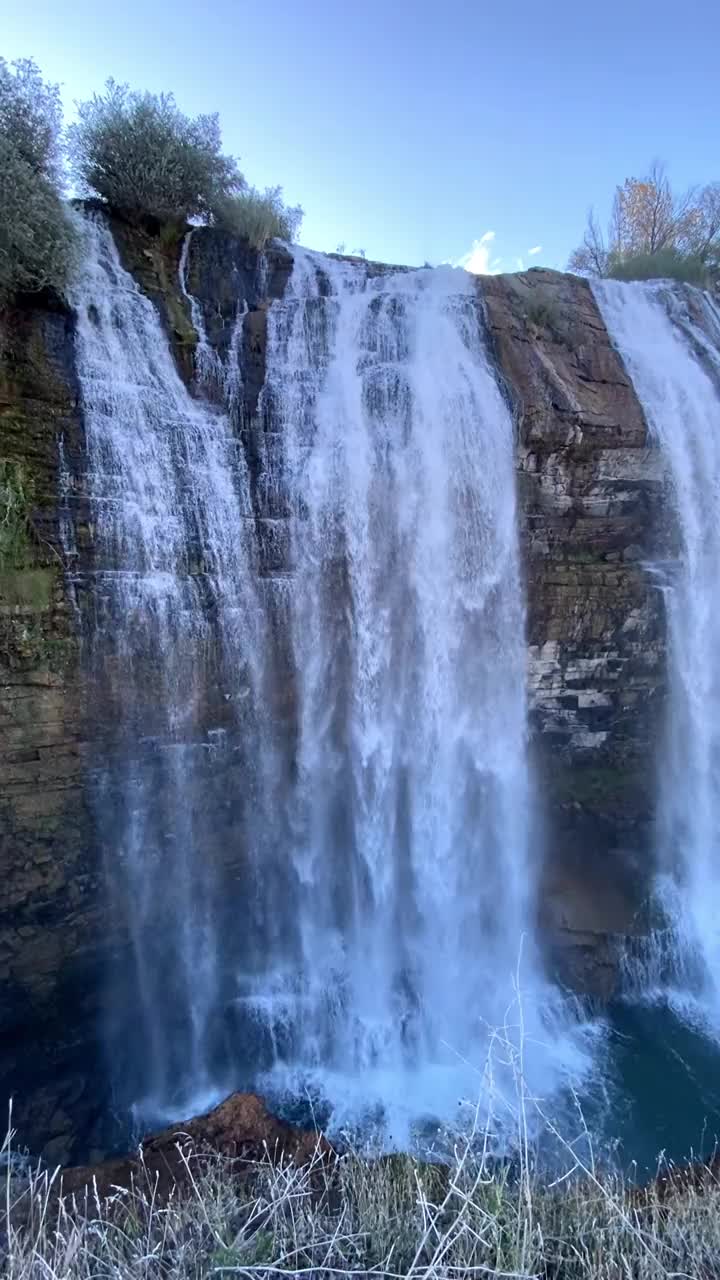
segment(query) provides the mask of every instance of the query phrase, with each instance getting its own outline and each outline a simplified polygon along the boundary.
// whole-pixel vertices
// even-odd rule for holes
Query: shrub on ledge
[[[644,281],[656,279],[667,279],[709,288],[713,282],[713,272],[711,266],[697,255],[684,254],[672,247],[652,253],[640,253],[623,257],[610,255],[607,274],[610,278],[625,281]]]
[[[183,223],[192,218],[206,218],[218,202],[241,190],[245,182],[234,159],[222,153],[219,121],[217,114],[188,117],[179,110],[173,95],[131,92],[129,86],[109,80],[104,93],[78,105],[78,121],[68,129],[69,156],[73,173],[85,194],[99,196],[113,208],[133,220],[151,217],[162,223]]]
[[[282,201],[282,187],[267,188],[264,193],[251,187],[218,201],[213,212],[216,225],[245,239],[257,250],[262,250],[271,239],[275,238],[289,242],[296,238],[303,218],[303,211],[300,206],[288,207]]]

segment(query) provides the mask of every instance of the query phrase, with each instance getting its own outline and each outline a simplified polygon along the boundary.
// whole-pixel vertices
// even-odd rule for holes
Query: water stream
[[[207,854],[226,776],[240,741],[251,747],[263,621],[255,590],[254,543],[245,514],[248,487],[243,455],[232,435],[227,416],[191,397],[178,376],[157,312],[122,266],[110,230],[99,217],[83,220],[85,254],[72,299],[77,315],[76,359],[87,445],[87,486],[95,540],[86,619],[86,651],[91,709],[101,708],[107,731],[106,750],[94,774],[93,793],[115,914],[131,938],[132,974],[125,974],[125,955],[109,978],[109,1053],[138,1105],[149,1110],[174,1102],[180,1109],[215,1088],[211,1066],[217,1054],[223,888],[220,869]]]
[[[713,299],[697,290],[661,282],[651,285],[606,282],[593,285],[597,301],[643,406],[652,435],[666,462],[669,508],[675,520],[677,555],[660,569],[668,622],[670,703],[665,737],[658,763],[658,816],[656,897],[663,921],[651,939],[634,978],[635,993],[651,999],[669,999],[687,1020],[720,1038],[720,316]]]
[[[367,264],[335,261],[296,249],[287,293],[269,310],[266,381],[254,425],[241,418],[243,307],[223,361],[210,347],[200,304],[187,291],[190,236],[184,243],[179,278],[198,331],[196,395],[180,382],[158,314],[122,266],[108,226],[89,217],[83,268],[74,291],[77,366],[86,432],[94,556],[84,611],[89,688],[108,725],[92,783],[121,948],[109,982],[108,1046],[115,1073],[141,1116],[185,1114],[234,1086],[259,1082],[274,1095],[318,1097],[339,1126],[381,1124],[387,1143],[405,1146],[419,1124],[456,1122],[459,1103],[485,1098],[497,1124],[516,1124],[517,1089],[543,1093],[579,1065],[560,1002],[543,975],[534,936],[538,858],[527,750],[524,613],[516,512],[513,422],[485,349],[483,308],[472,278],[451,268],[376,275]],[[226,403],[225,412],[202,397],[208,379]]]

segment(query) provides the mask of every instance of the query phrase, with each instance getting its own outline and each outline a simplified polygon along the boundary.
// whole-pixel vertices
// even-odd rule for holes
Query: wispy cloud
[[[488,230],[472,243],[471,248],[459,258],[449,260],[449,264],[455,267],[460,267],[473,274],[498,274],[503,271],[525,271],[525,257],[514,255],[507,257],[495,254],[496,233],[492,230]],[[529,248],[526,252],[527,257],[533,258],[542,252],[543,246],[539,244]]]
[[[492,256],[492,244],[495,238],[495,232],[489,229],[478,239],[474,240],[471,248],[461,257],[452,261],[451,265],[464,268],[468,272],[476,274],[498,274],[502,269],[502,258]]]

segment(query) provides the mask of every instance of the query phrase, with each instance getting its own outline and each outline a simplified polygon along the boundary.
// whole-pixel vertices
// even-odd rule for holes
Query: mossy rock
[[[644,809],[647,803],[649,783],[647,772],[640,767],[631,767],[625,762],[612,763],[606,762],[591,766],[576,763],[563,769],[555,769],[547,779],[546,784],[553,799],[562,806],[571,806],[604,816],[610,816],[622,813],[628,815]]]
[[[17,569],[0,569],[0,606],[25,607],[34,610],[46,610],[52,606],[56,574],[52,569],[41,567],[30,567]]]
[[[77,644],[74,637],[53,627],[46,614],[30,608],[17,607],[3,616],[3,611],[0,607],[0,665],[13,670],[43,671],[61,675],[77,653]]]

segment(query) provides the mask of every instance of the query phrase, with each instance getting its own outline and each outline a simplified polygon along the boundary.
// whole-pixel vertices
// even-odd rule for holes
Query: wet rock
[[[575,276],[537,270],[511,276],[484,277],[479,286],[486,309],[492,349],[514,410],[518,436],[517,459],[521,524],[527,592],[528,682],[534,770],[537,783],[536,817],[542,824],[547,853],[542,875],[541,922],[555,965],[569,985],[606,992],[617,979],[617,934],[637,928],[639,906],[652,870],[655,751],[666,688],[665,628],[661,594],[646,562],[673,544],[663,499],[664,471],[633,388],[608,336],[587,282]],[[588,922],[588,903],[593,897],[592,922]]]
[[[570,985],[607,994],[617,976],[615,938],[638,927],[638,905],[649,874],[657,725],[666,691],[662,599],[644,563],[672,543],[662,519],[663,474],[635,394],[608,337],[586,282],[570,276],[535,271],[512,277],[485,277],[481,286],[491,350],[515,411],[527,607],[529,685],[538,810],[547,849],[540,913],[552,965]],[[106,907],[104,864],[92,806],[92,777],[113,744],[116,719],[78,663],[80,615],[103,604],[93,580],[93,527],[85,493],[83,437],[73,359],[73,317],[54,301],[38,296],[0,319],[0,459],[19,459],[33,477],[33,562],[0,582],[0,1098],[15,1095],[15,1120],[23,1142],[57,1160],[78,1160],[91,1148],[112,1150],[100,1029],[109,973],[124,1000],[128,942]],[[246,455],[262,549],[262,573],[288,573],[287,494],[263,488],[264,464],[281,442],[270,396],[262,397],[268,304],[285,289],[290,266],[287,251],[272,247],[264,260],[226,235],[202,228],[192,235],[188,283],[203,309],[209,340],[221,356],[227,351],[238,309],[248,308],[243,331],[243,390],[232,426]],[[115,230],[123,260],[160,311],[181,373],[192,386],[196,336],[177,276],[183,233],[167,235],[118,223]],[[242,883],[242,850],[228,797],[242,795],[247,781],[240,758],[224,778],[208,752],[208,802],[217,812],[217,849],[210,850],[233,883]],[[273,633],[276,673],[269,696],[292,742],[296,695],[280,615]],[[223,693],[208,680],[208,723],[223,730]],[[620,902],[585,889],[616,880]],[[74,528],[74,548],[62,543],[62,520]],[[148,719],[158,682],[148,672]],[[73,481],[68,491],[61,456]]]
[[[249,1163],[270,1159],[274,1161],[289,1160],[305,1164],[317,1155],[330,1155],[333,1149],[322,1135],[287,1124],[269,1112],[263,1099],[253,1093],[235,1093],[207,1114],[177,1124],[143,1141],[139,1153],[105,1161],[97,1165],[64,1169],[62,1176],[62,1190],[65,1195],[96,1187],[101,1197],[111,1193],[113,1187],[129,1187],[134,1179],[149,1179],[151,1187],[157,1181],[160,1194],[166,1194],[174,1186],[189,1181],[188,1166],[184,1158],[193,1152],[196,1158],[204,1153],[218,1155]]]

